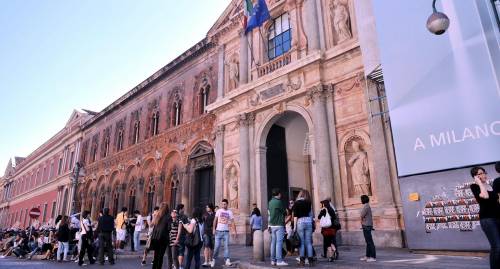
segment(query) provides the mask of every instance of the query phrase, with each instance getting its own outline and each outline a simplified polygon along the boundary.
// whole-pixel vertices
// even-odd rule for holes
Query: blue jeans
[[[489,242],[491,247],[490,254],[490,268],[500,268],[500,220],[493,218],[486,218],[480,220],[481,227],[485,234]]]
[[[139,251],[140,245],[140,231],[134,231],[133,237],[134,245],[134,249],[135,251]]]
[[[217,258],[220,246],[221,246],[221,240],[225,241],[224,242],[224,258],[225,260],[229,259],[229,231],[216,231],[215,236],[215,245],[214,249],[213,258],[215,260]]]
[[[300,257],[306,257],[306,253],[308,258],[312,258],[313,256],[312,235],[312,223],[310,222],[299,222],[297,226],[297,231],[299,235],[301,242],[299,250]]]
[[[278,262],[282,262],[283,260],[282,256],[283,242],[285,230],[283,226],[278,226],[280,227],[271,227],[271,245],[270,249],[271,255],[271,261]]]
[[[372,235],[373,226],[366,226],[362,225],[363,234],[365,239],[366,244],[367,244],[366,248],[366,252],[365,256],[369,258],[376,258],[376,251]]]
[[[69,242],[63,242],[59,241],[58,244],[57,257],[57,261],[60,261],[61,259],[61,255],[63,252],[63,256],[62,260],[66,261],[67,259],[67,255],[69,248]]]

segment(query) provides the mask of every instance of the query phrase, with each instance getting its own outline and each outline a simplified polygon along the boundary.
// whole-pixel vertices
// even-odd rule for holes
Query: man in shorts
[[[204,217],[204,226],[203,237],[204,257],[205,261],[202,265],[203,267],[207,267],[211,265],[212,259],[212,255],[214,247],[214,243],[213,224],[215,216],[214,207],[214,205],[210,203],[206,207],[206,214]]]
[[[123,207],[120,213],[118,213],[115,222],[116,238],[115,247],[117,251],[121,249],[121,245],[122,241],[125,241],[126,235],[126,223],[128,219],[127,216],[127,211],[128,211],[127,207]]]

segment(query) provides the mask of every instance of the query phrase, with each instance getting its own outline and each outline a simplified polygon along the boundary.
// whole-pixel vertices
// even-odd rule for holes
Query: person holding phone
[[[472,168],[470,172],[472,177],[474,178],[474,183],[470,187],[472,192],[480,207],[479,215],[481,228],[487,237],[491,247],[490,254],[490,268],[500,268],[500,205],[498,201],[499,198],[498,193],[494,192],[492,186],[488,183],[486,170],[482,167],[477,166]]]

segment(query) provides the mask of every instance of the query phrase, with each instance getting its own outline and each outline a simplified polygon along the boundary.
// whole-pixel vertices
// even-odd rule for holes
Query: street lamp
[[[429,17],[426,24],[427,28],[430,32],[434,34],[439,35],[443,34],[448,29],[449,25],[450,22],[448,17],[443,13],[442,12],[438,12],[435,6],[437,0],[433,0],[432,6],[433,10],[433,12]]]

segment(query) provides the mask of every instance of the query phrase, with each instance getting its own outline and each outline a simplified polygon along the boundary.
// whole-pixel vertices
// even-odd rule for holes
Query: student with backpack
[[[203,245],[203,234],[202,236],[203,228],[202,209],[198,207],[193,209],[192,217],[189,224],[183,224],[183,228],[187,231],[185,242],[185,246],[187,247],[187,258],[185,261],[185,269],[190,269],[192,259],[194,256],[195,264],[195,269],[199,269],[201,264],[200,252]]]

